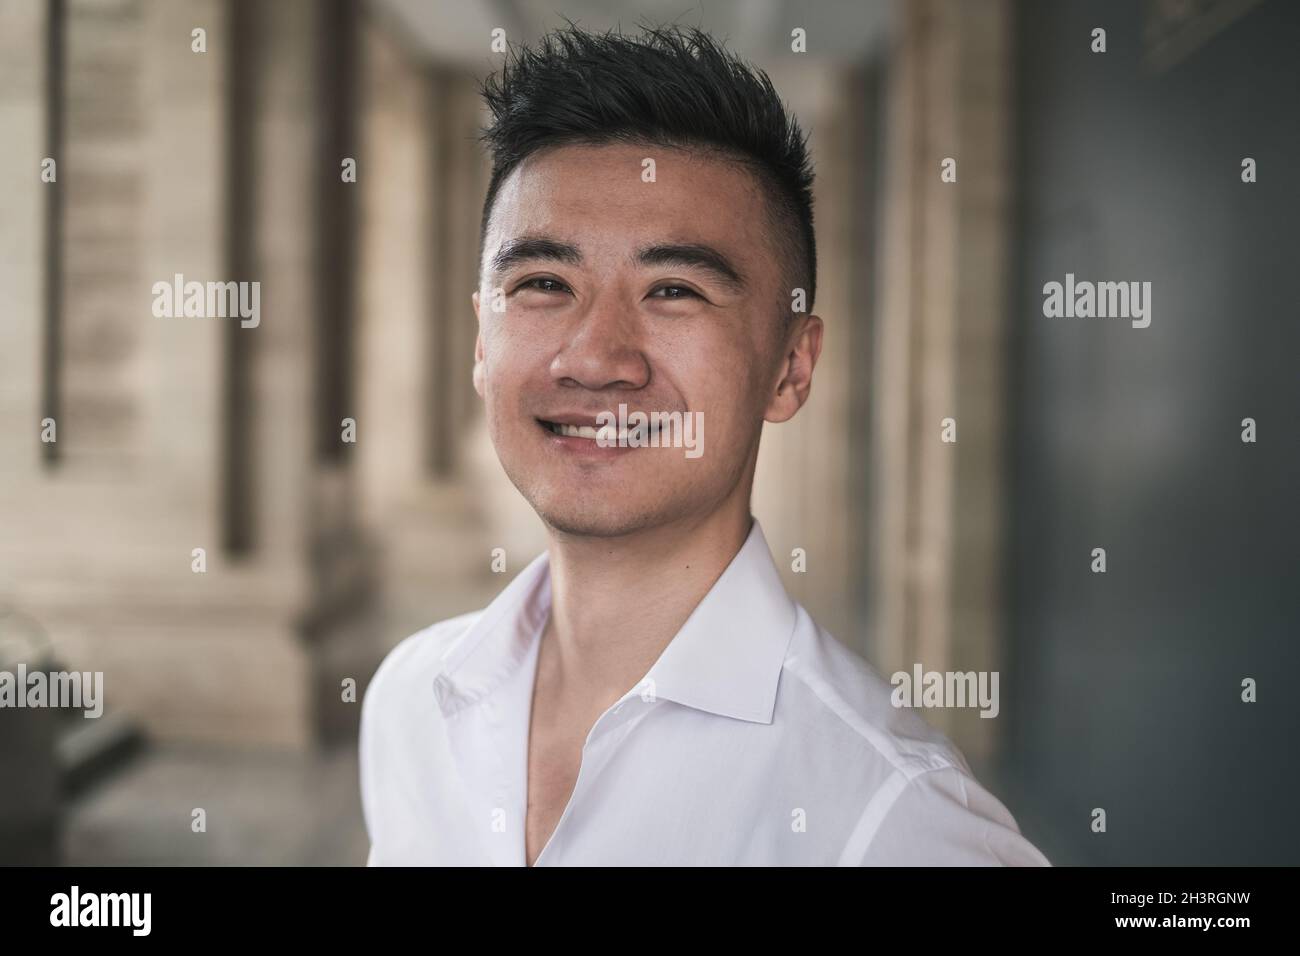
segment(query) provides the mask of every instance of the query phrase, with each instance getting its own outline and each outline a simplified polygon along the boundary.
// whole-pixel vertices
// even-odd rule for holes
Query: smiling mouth
[[[616,437],[616,432],[606,427],[599,428],[592,426],[557,423],[538,419],[539,424],[553,433],[565,437],[575,437],[595,440],[601,436],[601,432],[605,432],[608,437]]]
[[[585,439],[594,443],[599,447],[625,449],[629,447],[638,447],[637,443],[629,446],[628,441],[629,432],[618,428],[616,424],[594,425],[554,422],[538,418],[536,424],[557,437]],[[657,440],[660,430],[658,423],[651,421],[644,427],[642,444],[650,444],[652,439]]]

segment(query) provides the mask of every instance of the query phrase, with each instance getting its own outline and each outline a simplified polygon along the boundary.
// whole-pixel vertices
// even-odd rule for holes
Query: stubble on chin
[[[619,538],[641,531],[658,523],[657,517],[650,513],[618,514],[602,514],[584,513],[572,508],[544,509],[531,502],[538,515],[550,530],[559,534],[578,537],[609,538]]]

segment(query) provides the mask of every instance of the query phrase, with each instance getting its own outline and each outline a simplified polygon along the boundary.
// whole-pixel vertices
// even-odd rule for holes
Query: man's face
[[[548,525],[565,533],[610,536],[707,515],[735,494],[748,495],[763,420],[789,418],[800,402],[784,384],[790,362],[788,262],[780,258],[758,183],[742,165],[699,152],[622,144],[552,148],[535,154],[510,173],[497,194],[485,242],[479,290],[474,301],[479,323],[474,383],[485,401],[490,434],[507,475]],[[691,458],[684,447],[604,447],[592,434],[572,435],[573,427],[597,428],[601,413],[618,413],[621,403],[629,413],[679,413],[704,427]],[[642,180],[645,158],[655,160],[655,182]]]

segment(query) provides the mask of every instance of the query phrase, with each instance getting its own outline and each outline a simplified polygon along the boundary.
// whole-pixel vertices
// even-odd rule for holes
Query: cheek
[[[683,348],[676,350],[671,360],[671,377],[681,384],[692,407],[711,413],[720,419],[739,420],[750,414],[759,396],[765,389],[764,371],[766,367],[766,358],[758,353],[752,342],[741,340],[736,336],[712,336],[707,339],[683,344]]]
[[[512,397],[519,389],[510,381],[514,371],[511,364],[509,350],[502,348],[503,343],[499,339],[494,341],[485,338],[482,368],[482,389],[486,415],[492,432],[496,434],[508,418]]]
[[[510,425],[510,419],[518,417],[521,410],[529,407],[537,395],[546,391],[549,383],[550,356],[540,336],[525,329],[501,324],[483,331],[483,372],[485,405],[491,418],[503,425]]]
[[[735,367],[710,365],[697,371],[697,377],[691,380],[696,384],[685,395],[687,411],[701,413],[706,442],[719,450],[728,449],[733,453],[748,445],[762,418],[761,410],[755,410],[755,396],[747,374]]]
[[[483,365],[486,388],[489,395],[498,402],[505,398],[507,393],[512,390],[512,383],[518,378],[520,366],[520,342],[513,341],[511,331],[508,327],[498,324],[483,329]]]

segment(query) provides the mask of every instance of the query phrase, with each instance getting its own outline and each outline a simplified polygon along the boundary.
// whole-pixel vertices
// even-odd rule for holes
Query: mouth
[[[545,433],[546,440],[557,450],[601,459],[624,455],[651,444],[652,438],[657,441],[659,430],[656,423],[645,428],[639,441],[629,441],[629,429],[619,427],[620,423],[598,423],[597,416],[580,413],[566,413],[555,417],[562,420],[538,418],[534,421]]]
[[[538,424],[553,434],[563,437],[586,439],[594,441],[603,435],[607,438],[617,438],[617,431],[608,427],[597,427],[593,425],[582,425],[549,421],[541,419],[537,419]]]
[[[554,451],[565,456],[570,456],[580,461],[606,461],[616,459],[635,450],[619,443],[617,439],[617,429],[606,426],[596,426],[594,418],[583,421],[575,417],[573,420],[561,422],[538,418],[535,422],[543,432],[543,438]]]

